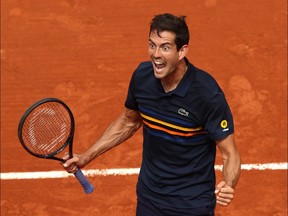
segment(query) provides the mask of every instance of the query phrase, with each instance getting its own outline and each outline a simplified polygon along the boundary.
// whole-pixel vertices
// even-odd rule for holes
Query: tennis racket
[[[72,158],[73,154],[72,149],[75,125],[73,114],[67,105],[62,101],[56,98],[45,98],[33,104],[23,115],[19,123],[18,130],[18,137],[20,142],[24,148],[26,150],[31,154],[39,158],[52,159],[63,162],[64,164],[65,160],[55,156],[64,150],[67,145],[69,145],[69,157]],[[74,174],[82,186],[86,194],[92,193],[94,191],[94,187],[88,181],[80,169],[78,169]]]

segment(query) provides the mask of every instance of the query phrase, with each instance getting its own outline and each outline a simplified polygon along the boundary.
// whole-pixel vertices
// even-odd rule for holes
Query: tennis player
[[[129,138],[142,126],[143,130],[143,157],[137,185],[137,216],[192,216],[196,215],[209,216],[214,215],[216,203],[226,207],[233,199],[234,191],[240,172],[240,156],[234,140],[234,131],[233,118],[228,104],[222,91],[213,77],[206,72],[194,66],[186,57],[189,46],[189,32],[184,16],[177,17],[171,14],[162,14],[154,17],[150,26],[148,53],[151,61],[141,63],[135,71],[131,79],[123,113],[108,127],[104,133],[86,152],[76,155],[64,164],[64,168],[69,172],[75,172],[78,167],[82,168],[100,155],[112,148],[122,143]],[[219,148],[223,159],[223,179],[216,184],[214,165],[217,146]]]

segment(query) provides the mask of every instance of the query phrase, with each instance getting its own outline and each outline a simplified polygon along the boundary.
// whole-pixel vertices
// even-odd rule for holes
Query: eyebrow
[[[159,45],[162,46],[168,45],[172,46],[172,43],[168,42],[164,43]],[[149,42],[154,43],[152,44],[157,45],[152,41],[149,37]]]

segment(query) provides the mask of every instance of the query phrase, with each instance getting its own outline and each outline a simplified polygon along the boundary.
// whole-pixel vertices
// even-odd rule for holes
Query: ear
[[[188,45],[183,45],[181,49],[179,51],[179,60],[181,60],[187,55],[189,47]]]

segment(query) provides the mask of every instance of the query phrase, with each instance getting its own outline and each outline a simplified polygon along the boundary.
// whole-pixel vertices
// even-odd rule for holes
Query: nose
[[[160,48],[156,47],[153,51],[153,56],[154,58],[158,58],[161,57],[161,52]]]

